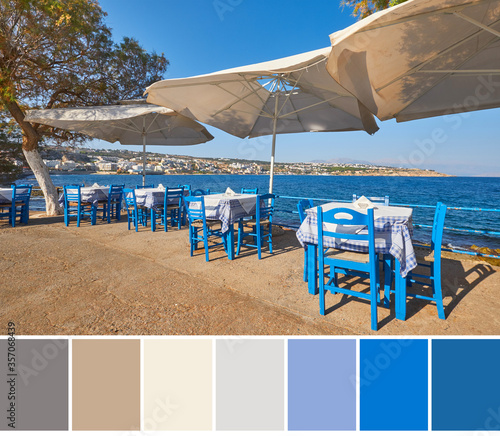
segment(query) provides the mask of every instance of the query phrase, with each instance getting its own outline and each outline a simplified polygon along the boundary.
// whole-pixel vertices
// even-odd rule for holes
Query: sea
[[[413,207],[414,239],[421,242],[430,242],[431,229],[421,228],[417,224],[432,225],[435,209],[421,206],[435,206],[437,202],[444,202],[449,208],[462,207],[482,209],[496,209],[496,212],[455,210],[448,209],[444,227],[472,230],[479,233],[445,230],[443,241],[448,246],[460,249],[468,249],[473,245],[495,249],[500,249],[500,235],[483,235],[481,231],[492,231],[500,233],[500,178],[474,177],[438,177],[340,176],[276,175],[274,179],[274,193],[280,196],[325,199],[313,203],[317,205],[332,200],[352,201],[353,194],[369,196],[389,196],[390,204],[410,205]],[[180,184],[189,184],[194,189],[209,189],[213,192],[223,192],[229,187],[237,193],[243,188],[258,188],[260,193],[268,192],[269,176],[265,175],[146,175],[146,183],[174,187]],[[142,176],[133,175],[81,174],[54,174],[50,176],[57,187],[69,184],[83,183],[88,186],[96,183],[100,185],[123,184],[127,187],[133,187],[137,184],[142,184]],[[276,221],[291,224],[298,224],[297,199],[278,198],[275,205],[276,211]],[[33,197],[32,209],[45,210],[43,197]],[[16,180],[16,184],[27,183],[38,185],[33,175]]]

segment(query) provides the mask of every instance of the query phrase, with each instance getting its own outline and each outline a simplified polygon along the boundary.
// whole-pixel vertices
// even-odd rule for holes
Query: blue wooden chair
[[[140,219],[139,212],[139,208],[138,208],[134,189],[123,189],[123,197],[125,201],[125,205],[127,213],[128,229],[129,231],[131,222],[135,226],[135,231],[138,232],[138,227]]]
[[[12,185],[13,192],[12,195],[12,202],[9,208],[10,220],[11,227],[15,227],[16,222],[16,218],[20,217],[20,223],[27,224],[29,219],[29,205],[32,189],[32,185]]]
[[[183,188],[184,190],[189,192],[189,196],[193,195],[191,193],[191,189],[192,191],[191,185],[187,184],[178,184],[177,188]]]
[[[184,214],[185,212],[183,199],[184,195],[185,188],[182,187],[178,188],[168,188],[165,190],[164,211],[163,218],[164,230],[167,231],[168,229],[168,220],[170,217],[170,225],[173,226],[177,225],[178,229],[181,229],[182,225],[185,221]]]
[[[120,185],[110,185],[108,196],[107,209],[107,219],[109,224],[112,217],[119,221],[120,221],[121,217],[121,210],[123,198],[123,190],[125,186],[124,184]]]
[[[258,194],[258,188],[252,188],[254,189],[248,188],[242,188],[241,190],[241,194]]]
[[[419,266],[429,271],[429,274],[422,273],[410,272],[406,279],[408,285],[417,284],[430,287],[432,291],[432,296],[410,293],[406,293],[407,296],[428,301],[434,301],[436,304],[439,319],[446,319],[444,311],[442,289],[442,272],[441,265],[442,243],[447,206],[439,201],[436,206],[432,230],[431,241],[431,247],[413,243],[414,247],[418,247],[426,250],[423,257],[423,262],[418,262]],[[385,305],[389,306],[390,293],[385,300]],[[426,281],[417,280],[414,278],[425,279]],[[393,292],[392,288],[389,292]]]
[[[369,200],[374,204],[379,204],[387,206],[389,206],[390,202],[389,201],[389,196],[385,195],[387,196],[382,197],[378,197],[374,196],[370,197],[365,197]],[[355,202],[359,197],[355,194],[353,194],[353,202]]]
[[[318,261],[319,295],[320,314],[325,316],[325,289],[335,293],[341,293],[364,299],[370,300],[371,312],[371,328],[377,331],[377,297],[379,290],[379,276],[378,259],[375,250],[375,238],[373,209],[367,209],[366,214],[345,208],[338,208],[323,212],[320,206],[317,211],[318,241]],[[335,249],[328,249],[324,244],[325,237],[364,241],[368,244],[368,253],[358,253]],[[370,282],[369,294],[338,286],[338,273],[350,275],[360,276],[358,272],[367,274]],[[339,226],[349,226],[352,225],[360,225],[367,226],[367,233],[343,233]],[[323,224],[337,224],[336,232],[324,229]],[[325,266],[329,266],[330,271],[325,284]]]
[[[187,212],[189,228],[190,255],[193,256],[194,251],[198,249],[198,243],[203,242],[205,254],[205,260],[209,262],[209,249],[216,246],[223,245],[226,250],[225,240],[220,228],[221,224],[220,220],[207,220],[206,216],[204,200],[203,196],[196,197],[192,196],[183,197],[184,204]],[[209,245],[208,237],[214,237],[221,238],[221,242],[216,243]],[[197,203],[197,208],[193,203]]]
[[[102,211],[102,221],[107,220],[108,223],[110,223],[112,217],[120,221],[121,215],[121,208],[123,196],[123,189],[125,185],[110,185],[107,200],[102,200],[98,201],[98,208],[97,212]]]
[[[302,224],[306,217],[306,213],[305,210],[313,207],[313,200],[309,199],[303,199],[298,202],[297,207],[301,224]],[[308,273],[307,250],[309,246],[305,245],[304,250],[304,266],[303,281],[306,282],[308,281]]]
[[[140,189],[155,188],[154,184],[150,184],[146,185],[136,185],[135,189]]]
[[[97,205],[89,202],[83,202],[81,198],[81,185],[66,185],[64,188],[64,221],[66,226],[68,226],[72,217],[76,217],[77,221],[77,227],[80,227],[81,218],[90,217],[92,226],[96,224]]]
[[[195,189],[191,194],[191,196],[199,196],[210,195],[210,189],[202,190],[204,189]]]
[[[238,224],[238,242],[236,254],[238,256],[242,246],[252,247],[257,248],[258,255],[258,259],[261,259],[262,244],[266,241],[269,245],[269,250],[272,255],[272,221],[274,210],[275,194],[266,194],[264,195],[258,195],[256,202],[256,212],[255,219],[247,220],[249,221],[240,220]],[[243,241],[245,237],[253,237],[253,244]],[[245,231],[245,226],[251,226],[251,231]]]

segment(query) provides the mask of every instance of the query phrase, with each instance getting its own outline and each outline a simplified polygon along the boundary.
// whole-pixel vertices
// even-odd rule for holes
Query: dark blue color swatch
[[[432,340],[432,430],[478,431],[482,434],[491,431],[500,431],[500,340],[494,339],[445,339],[447,340]]]
[[[356,430],[356,340],[331,339],[294,339],[288,341],[288,430]]]
[[[398,339],[378,340],[360,339],[360,430],[379,431],[396,430],[403,431],[420,430],[424,431],[428,429],[428,341],[424,339]]]

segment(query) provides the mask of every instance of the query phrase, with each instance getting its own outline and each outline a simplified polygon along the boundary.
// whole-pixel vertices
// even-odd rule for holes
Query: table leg
[[[234,260],[235,255],[234,238],[234,224],[230,224],[225,236],[226,238],[226,242],[228,257],[229,260]]]
[[[318,284],[316,271],[317,269],[317,245],[309,244],[307,251],[307,257],[308,267],[307,265],[308,273],[308,289],[309,293],[314,295],[318,293]]]
[[[402,320],[406,320],[406,278],[402,277],[400,273],[400,263],[398,259],[396,259],[395,266],[395,299],[396,319]]]

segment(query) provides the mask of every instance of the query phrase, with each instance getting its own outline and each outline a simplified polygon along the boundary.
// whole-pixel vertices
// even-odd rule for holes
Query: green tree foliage
[[[353,9],[352,15],[360,19],[364,18],[376,12],[396,5],[404,2],[408,0],[341,0],[341,7],[348,7]]]
[[[39,177],[44,178],[33,167],[40,164],[36,151],[42,138],[64,141],[68,140],[81,141],[83,137],[42,125],[25,122],[24,116],[26,109],[100,105],[116,103],[120,100],[141,97],[145,88],[155,81],[161,80],[168,66],[168,61],[163,54],[150,53],[143,49],[136,40],[127,37],[117,44],[113,42],[111,31],[105,24],[104,19],[106,15],[96,0],[0,0],[0,109],[12,125],[17,125],[22,131],[22,148],[42,188],[46,185],[50,187],[51,183],[47,176],[42,184]],[[46,200],[49,193],[44,190]]]
[[[26,164],[22,151],[21,144],[21,138],[19,130],[13,131],[6,121],[0,117],[0,182],[7,181],[5,180],[13,179],[21,173],[22,168],[14,163],[14,161],[20,161]]]

